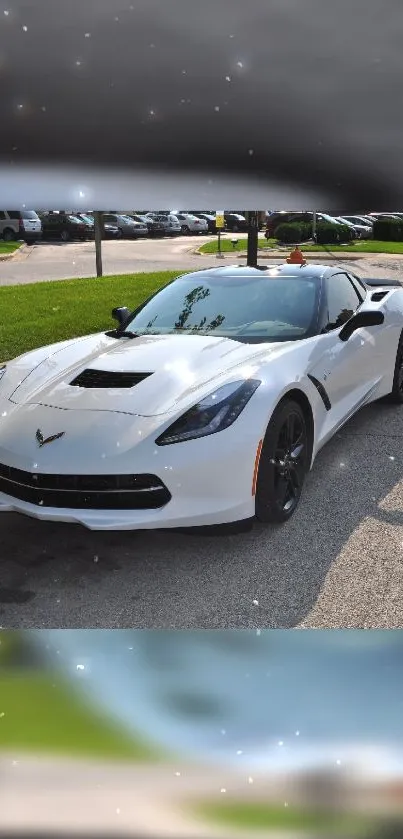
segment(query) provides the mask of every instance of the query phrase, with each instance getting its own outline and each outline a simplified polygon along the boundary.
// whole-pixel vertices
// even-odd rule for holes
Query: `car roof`
[[[341,266],[330,266],[314,264],[307,264],[303,266],[284,263],[279,264],[264,266],[258,268],[236,265],[205,269],[198,271],[188,273],[180,276],[187,277],[196,277],[199,279],[210,279],[213,277],[227,277],[228,280],[239,277],[262,277],[262,275],[277,277],[282,276],[291,277],[295,277],[303,279],[314,278],[318,280],[322,279],[326,276],[338,271],[346,272],[346,269]]]

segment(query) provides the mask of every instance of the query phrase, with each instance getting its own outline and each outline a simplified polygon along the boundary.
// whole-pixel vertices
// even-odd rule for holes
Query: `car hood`
[[[243,344],[227,338],[191,335],[142,336],[136,339],[117,339],[101,334],[72,342],[50,355],[38,364],[7,396],[14,404],[39,404],[66,410],[112,411],[142,416],[156,416],[187,408],[222,384],[255,375],[262,360],[286,352],[290,343],[257,345]],[[87,369],[115,374],[113,385],[102,388],[77,387],[70,384],[81,372]],[[120,373],[151,374],[131,388],[119,386]]]

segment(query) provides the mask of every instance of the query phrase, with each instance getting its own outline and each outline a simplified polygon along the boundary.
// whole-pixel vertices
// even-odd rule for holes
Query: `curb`
[[[356,261],[374,256],[379,256],[379,254],[360,253],[356,254],[352,254],[348,252],[342,252],[332,255],[325,252],[304,252],[308,261],[328,259],[335,261]],[[258,251],[258,258],[269,260],[283,260],[290,254],[288,249],[283,251],[277,251],[267,254],[263,251]],[[247,253],[243,251],[235,251],[233,252],[224,252],[224,259],[229,258],[232,256],[237,259],[247,259]],[[217,253],[201,253],[199,249],[191,251],[193,254],[201,257],[217,257]],[[385,254],[389,256],[392,254]]]
[[[21,245],[21,246],[12,252],[8,254],[0,254],[0,261],[5,261],[10,260],[14,258],[18,255],[24,252],[27,248],[27,246],[25,242]]]

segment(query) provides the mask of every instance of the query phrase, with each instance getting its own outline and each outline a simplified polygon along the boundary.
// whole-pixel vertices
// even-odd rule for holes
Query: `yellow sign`
[[[225,227],[224,212],[225,211],[216,211],[216,228],[218,229],[222,229]]]

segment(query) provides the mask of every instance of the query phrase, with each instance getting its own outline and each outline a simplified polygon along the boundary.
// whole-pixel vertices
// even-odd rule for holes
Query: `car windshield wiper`
[[[105,335],[109,337],[116,338],[121,338],[123,337],[133,339],[139,337],[139,334],[130,331],[117,329],[115,330],[111,330],[106,332]]]

